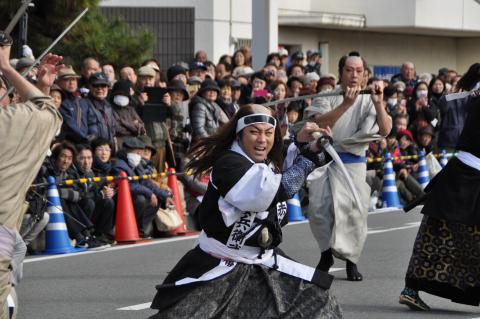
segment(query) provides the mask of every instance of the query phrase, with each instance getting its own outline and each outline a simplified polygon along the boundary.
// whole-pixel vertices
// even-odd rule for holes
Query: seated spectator
[[[131,91],[132,89],[131,82],[127,80],[119,80],[114,85],[111,94],[111,103],[113,110],[113,115],[116,121],[116,126],[115,135],[118,145],[122,145],[123,139],[129,136],[137,136],[147,134],[142,120],[131,103]]]
[[[387,112],[391,115],[393,115],[395,109],[398,103],[398,96],[397,89],[393,86],[391,85],[384,88],[384,99],[386,102],[386,108]]]
[[[27,248],[27,252],[34,255],[36,252],[32,247],[32,242],[37,238],[41,231],[45,229],[49,221],[49,215],[47,211],[47,187],[37,188],[39,187],[32,189],[27,193],[26,201],[28,202],[28,208],[22,220],[22,223],[19,232]],[[34,183],[35,184],[41,182],[38,178]]]
[[[414,142],[412,133],[408,130],[402,130],[397,133],[397,139],[399,140],[400,148],[400,153],[402,157],[410,157],[408,158],[403,158],[401,163],[398,167],[396,182],[398,191],[400,196],[400,202],[404,205],[421,196],[424,194],[422,187],[412,175],[415,174],[418,169],[418,159],[414,158],[418,154],[418,150]]]
[[[109,183],[96,183],[89,181],[88,183],[79,185],[84,195],[80,203],[84,207],[88,207],[92,212],[90,218],[94,225],[94,234],[99,240],[110,244],[113,243],[113,230],[115,219],[115,213],[116,203],[114,199],[115,191],[115,184]],[[93,161],[93,156],[91,147],[88,145],[79,145],[77,148],[76,165],[80,178],[91,178],[95,176],[95,174],[92,169]]]
[[[141,237],[145,238],[149,237],[152,227],[152,222],[160,205],[165,206],[166,202],[171,203],[171,193],[161,189],[149,180],[143,180],[130,183],[130,189],[133,201],[136,217],[138,230]],[[123,145],[123,149],[117,155],[118,158],[113,168],[113,175],[118,175],[123,171],[129,176],[136,176],[145,174],[145,169],[142,165],[142,155],[145,148],[145,144],[137,138],[133,137],[129,137],[124,140]]]
[[[395,130],[395,132],[399,132],[403,130],[406,130],[408,126],[408,120],[409,118],[407,114],[399,114],[395,117],[394,121],[394,125],[393,126]]]
[[[91,142],[93,153],[93,164],[92,169],[96,176],[110,176],[112,172],[113,167],[112,154],[112,148],[109,141],[103,138],[97,138]]]
[[[195,229],[200,230],[199,217],[196,213],[198,207],[202,201],[203,196],[206,192],[209,180],[209,173],[205,173],[199,176],[195,176],[186,174],[182,174],[178,176],[179,181],[184,185],[184,197],[186,205],[186,210],[194,222]],[[179,171],[184,171],[185,167],[189,160],[188,158],[184,157],[181,162],[179,167]]]
[[[95,250],[102,249],[109,246],[105,243],[100,241],[93,235],[94,227],[91,218],[93,211],[93,207],[89,206],[83,206],[81,201],[87,199],[87,194],[77,185],[72,186],[58,186],[58,190],[68,232],[71,238],[76,240],[76,246]],[[46,159],[38,175],[38,179],[46,183],[48,176],[53,176],[59,184],[66,179],[78,179],[79,176],[75,168],[72,164],[77,152],[75,147],[70,142],[62,142],[53,148],[51,157]]]
[[[293,101],[288,104],[288,105],[286,110],[287,124],[289,136],[293,136],[294,132],[295,122],[296,124],[299,120],[302,112],[302,107],[301,103],[298,102],[300,101]]]
[[[433,127],[429,125],[424,128],[418,132],[417,137],[417,143],[419,148],[425,151],[426,154],[437,151],[437,148],[435,144]]]

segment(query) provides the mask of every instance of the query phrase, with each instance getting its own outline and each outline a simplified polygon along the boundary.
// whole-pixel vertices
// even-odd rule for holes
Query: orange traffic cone
[[[179,191],[177,178],[175,174],[176,173],[174,168],[169,168],[168,171],[169,174],[167,183],[173,194],[173,198],[177,212],[180,217],[182,221],[182,225],[173,231],[172,234],[177,235],[181,235],[197,233],[193,231],[188,231],[186,227],[186,221],[184,213],[182,207],[180,193]]]
[[[126,179],[127,175],[125,172],[120,172],[121,179],[117,182],[118,188],[115,231],[115,240],[120,244],[134,243],[141,240],[139,236],[136,219],[128,179]]]

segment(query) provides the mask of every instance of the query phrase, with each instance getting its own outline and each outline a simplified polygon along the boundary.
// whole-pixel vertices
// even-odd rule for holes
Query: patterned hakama
[[[428,216],[424,216],[417,235],[406,276],[406,283],[407,287],[452,300],[454,302],[471,305],[478,306],[480,302],[480,225],[468,225],[456,222],[452,222]]]

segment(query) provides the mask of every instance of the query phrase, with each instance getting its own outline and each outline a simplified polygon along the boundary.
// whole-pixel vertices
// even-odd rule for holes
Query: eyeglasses
[[[100,152],[111,152],[111,148],[105,147],[97,147],[96,150]]]

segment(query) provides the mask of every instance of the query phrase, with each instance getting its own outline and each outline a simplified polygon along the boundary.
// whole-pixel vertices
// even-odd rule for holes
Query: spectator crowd
[[[253,70],[251,66],[252,57],[250,48],[242,47],[232,55],[223,55],[217,63],[210,61],[205,51],[198,51],[192,61],[180,62],[170,66],[162,66],[154,59],[145,60],[139,68],[127,65],[115,69],[114,64],[91,57],[83,60],[79,74],[69,65],[59,71],[55,85],[51,89],[51,94],[63,117],[62,129],[52,143],[51,154],[45,161],[35,183],[45,182],[48,176],[54,176],[59,181],[84,177],[118,175],[123,172],[130,176],[163,172],[170,167],[181,173],[188,159],[186,155],[191,145],[200,139],[213,134],[235,114],[241,105],[252,103],[260,104],[292,97],[331,91],[337,87],[337,77],[332,74],[323,74],[321,53],[312,50],[290,54],[285,49],[269,54],[262,70]],[[420,150],[437,153],[441,150],[453,151],[463,126],[465,113],[459,102],[457,107],[443,97],[449,93],[474,89],[476,82],[468,78],[469,73],[479,72],[480,66],[474,64],[463,78],[454,70],[442,68],[436,73],[417,74],[414,63],[404,62],[399,74],[385,80],[384,106],[394,123],[392,131],[384,139],[370,144],[367,157],[382,157],[388,152],[395,158],[394,163],[401,200],[406,204],[423,193],[414,177],[418,166],[417,159],[400,159],[399,155],[415,155]],[[89,183],[58,187],[69,235],[77,246],[92,249],[101,249],[114,242],[114,232],[117,190],[114,183]],[[153,222],[158,209],[173,204],[172,192],[161,178],[130,183],[138,230],[141,237],[162,236]],[[21,233],[27,244],[31,243],[48,222],[44,198],[47,190],[33,186],[28,196],[29,208],[22,224]],[[311,98],[286,103],[282,102],[273,106],[286,142],[292,137],[295,124],[309,119],[309,110],[316,105]],[[198,177],[180,176],[184,208],[195,221],[195,210],[207,188],[208,174]],[[373,191],[381,193],[382,163],[373,162],[368,165],[368,179]],[[12,61],[19,73],[31,66],[34,60],[25,57]],[[376,79],[369,68],[365,66],[363,89]],[[35,83],[36,72],[34,67],[26,77]],[[14,92],[9,98],[13,101],[18,98]]]

